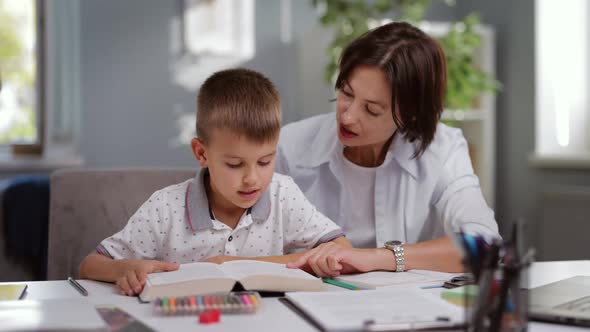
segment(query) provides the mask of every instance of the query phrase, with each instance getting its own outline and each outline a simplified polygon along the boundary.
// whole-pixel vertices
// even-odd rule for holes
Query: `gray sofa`
[[[169,169],[75,169],[61,170],[52,174],[50,182],[50,215],[48,249],[48,280],[65,278],[78,275],[78,267],[82,259],[95,248],[100,241],[121,229],[130,217],[153,192],[166,186],[181,182],[194,176],[198,170],[191,168]]]

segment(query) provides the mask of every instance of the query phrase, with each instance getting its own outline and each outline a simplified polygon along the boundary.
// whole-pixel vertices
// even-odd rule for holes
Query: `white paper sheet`
[[[103,320],[90,302],[85,299],[75,299],[69,298],[67,299],[29,300],[13,301],[4,301],[0,302],[0,331],[42,331],[46,330],[61,331],[67,330],[80,331],[106,331],[107,327]]]
[[[348,291],[338,292],[310,292],[288,293],[286,297],[328,331],[339,331],[358,330],[362,329],[367,321],[372,321],[378,325],[399,325],[440,323],[444,324],[459,323],[463,322],[464,316],[463,309],[452,305],[439,298],[420,289],[388,289],[383,290]]]
[[[337,280],[352,284],[365,289],[376,289],[389,286],[410,285],[421,286],[442,285],[445,281],[450,279],[457,274],[423,270],[412,270],[405,272],[397,272],[377,271],[358,274],[344,275],[334,278]]]

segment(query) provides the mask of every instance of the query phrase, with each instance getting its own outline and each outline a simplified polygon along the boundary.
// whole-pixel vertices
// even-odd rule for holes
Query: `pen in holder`
[[[463,255],[463,263],[466,269],[473,274],[475,283],[478,288],[478,295],[474,298],[465,296],[467,331],[488,331],[492,332],[501,331],[526,331],[527,321],[527,306],[526,295],[520,289],[523,271],[532,261],[532,250],[522,257],[519,253],[519,239],[518,224],[514,223],[511,236],[506,242],[499,239],[487,241],[481,236],[461,232],[456,236],[455,240]]]

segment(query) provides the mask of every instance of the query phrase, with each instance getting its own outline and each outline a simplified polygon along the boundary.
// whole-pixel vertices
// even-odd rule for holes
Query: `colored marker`
[[[329,278],[322,278],[322,281],[325,283],[348,289],[351,290],[360,290],[360,288],[356,286],[343,282]]]
[[[169,312],[169,304],[168,297],[167,299],[166,297],[162,299],[162,309],[163,313],[168,314]]]
[[[254,294],[249,294],[250,300],[253,305],[257,305],[258,304],[258,300]]]
[[[196,299],[194,296],[190,296],[192,297],[189,297],[189,312],[196,312],[198,308],[197,306]]]
[[[249,296],[244,294],[243,296],[242,294],[242,302],[248,306],[251,306],[252,304],[250,300]]]
[[[174,297],[170,297],[169,300],[169,310],[170,314],[175,314],[176,312],[176,298]]]
[[[205,309],[205,304],[202,296],[198,296],[197,299],[198,303],[199,311],[204,311]]]

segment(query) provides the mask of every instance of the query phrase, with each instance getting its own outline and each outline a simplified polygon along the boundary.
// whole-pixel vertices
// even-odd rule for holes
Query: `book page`
[[[153,273],[148,275],[148,279],[152,285],[162,285],[201,279],[209,279],[228,278],[220,268],[218,264],[201,262],[197,263],[181,264],[179,269],[175,271]]]
[[[334,279],[355,285],[362,288],[368,288],[372,289],[389,286],[400,285],[428,285],[441,284],[454,276],[454,274],[430,271],[415,270],[404,272],[399,272],[377,271],[358,274],[345,275],[339,276]]]
[[[239,260],[235,261],[226,262],[220,265],[220,269],[224,271],[228,275],[233,277],[234,279],[239,280],[250,276],[265,275],[280,276],[294,278],[309,279],[313,280],[317,278],[299,269],[288,269],[285,264],[282,264],[249,260]]]
[[[366,321],[373,321],[377,324],[402,324],[425,323],[436,323],[438,319],[449,319],[444,323],[461,323],[464,319],[463,309],[454,306],[433,295],[419,289],[403,289],[391,290],[376,290],[331,292],[316,293],[310,292],[301,292],[287,293],[286,297],[316,321],[326,330],[362,330]]]

